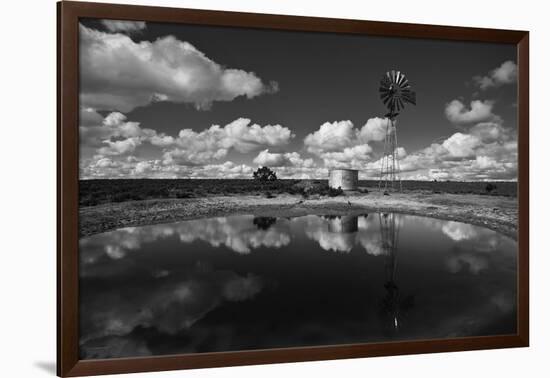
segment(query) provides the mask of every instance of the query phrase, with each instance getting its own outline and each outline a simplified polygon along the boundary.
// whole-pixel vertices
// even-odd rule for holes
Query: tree
[[[485,188],[485,189],[487,193],[491,193],[493,191],[497,189],[497,188],[496,184],[490,183],[488,183]]]
[[[277,180],[277,178],[276,173],[269,168],[264,166],[259,168],[253,173],[253,177],[255,180],[264,181],[273,181]]]

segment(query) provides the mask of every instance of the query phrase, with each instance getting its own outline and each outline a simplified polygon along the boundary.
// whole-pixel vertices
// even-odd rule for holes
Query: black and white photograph
[[[78,29],[79,110],[78,281],[79,286],[78,337],[79,359],[87,360],[457,338],[518,334],[518,52],[515,44],[203,25],[177,23],[80,18]]]

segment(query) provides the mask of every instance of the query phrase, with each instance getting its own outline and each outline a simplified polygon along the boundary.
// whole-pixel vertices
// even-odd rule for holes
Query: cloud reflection
[[[474,238],[478,235],[475,227],[469,224],[462,223],[450,221],[445,223],[442,227],[442,232],[450,238],[455,241],[469,240]]]
[[[186,222],[182,222],[177,225],[176,231],[182,242],[189,243],[199,240],[206,242],[213,246],[218,247],[223,245],[236,252],[243,254],[250,253],[252,249],[256,249],[261,247],[280,248],[290,243],[290,238],[287,220],[281,219],[269,227],[257,227],[254,223],[254,216],[236,216],[234,217],[228,217],[204,219]]]
[[[105,292],[100,296],[82,295],[81,312],[93,315],[84,318],[80,339],[81,349],[86,358],[99,358],[117,355],[146,355],[146,349],[142,344],[136,345],[131,341],[132,333],[139,328],[153,328],[164,334],[175,335],[188,329],[207,314],[227,302],[241,302],[254,297],[261,291],[263,284],[260,278],[252,274],[240,275],[230,271],[222,271],[206,270],[199,265],[184,272],[179,272],[177,276],[165,283],[158,284],[143,284],[137,287],[127,284]],[[131,350],[131,354],[126,354],[125,349]],[[102,348],[96,348],[99,343]]]
[[[307,236],[318,243],[321,248],[327,251],[342,252],[350,252],[356,246],[361,246],[367,253],[375,256],[384,254],[381,241],[378,218],[366,215],[359,216],[327,216],[323,217],[313,216],[309,216],[305,217],[305,225],[304,229]],[[301,217],[295,220],[300,221]]]
[[[119,259],[123,258],[132,251],[140,249],[141,245],[176,235],[182,243],[192,243],[198,241],[203,241],[215,247],[225,246],[235,252],[243,254],[250,253],[252,249],[256,249],[261,247],[280,248],[290,243],[289,220],[272,218],[271,223],[262,218],[256,218],[250,215],[224,217],[192,220],[171,224],[165,224],[140,227],[128,227],[86,238],[80,241],[80,248],[86,252],[82,261],[85,264],[93,263],[104,254],[112,259]]]
[[[489,267],[489,261],[488,257],[475,252],[462,252],[452,256],[447,260],[447,264],[448,268],[451,273],[457,273],[465,267],[470,273],[477,274]]]
[[[80,245],[80,340],[81,358],[104,358],[284,347],[392,340],[515,333],[516,270],[515,242],[492,231],[457,223],[396,214],[386,218],[373,214],[356,216],[307,216],[292,218],[255,217],[248,215],[187,221],[173,224],[126,228],[82,239]],[[391,279],[397,283],[401,292],[415,296],[415,311],[400,312],[398,333],[385,334],[379,312],[381,296],[388,281],[388,262],[393,262],[388,243],[382,244],[381,221],[385,219],[394,220],[400,231],[398,241],[388,238],[399,250],[399,270],[393,269]],[[278,249],[277,253],[250,253],[263,247]]]

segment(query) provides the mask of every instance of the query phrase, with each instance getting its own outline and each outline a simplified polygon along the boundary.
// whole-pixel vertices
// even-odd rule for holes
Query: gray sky
[[[136,22],[82,20],[80,30],[81,115],[80,120],[81,149],[80,178],[189,177],[251,177],[251,172],[262,164],[272,167],[280,177],[326,178],[328,169],[334,167],[358,168],[361,178],[377,178],[386,121],[382,118],[386,111],[378,95],[378,82],[386,70],[395,69],[403,71],[417,93],[417,106],[408,106],[398,118],[399,155],[404,179],[515,180],[517,175],[516,72],[514,45],[458,42],[231,28]]]

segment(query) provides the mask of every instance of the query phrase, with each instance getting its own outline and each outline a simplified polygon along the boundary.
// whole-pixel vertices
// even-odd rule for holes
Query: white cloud
[[[284,146],[295,136],[289,129],[280,125],[270,125],[262,126],[251,123],[250,119],[240,118],[223,127],[215,125],[201,132],[196,132],[190,129],[181,130],[178,137],[174,139],[174,148],[170,149],[164,153],[164,161],[168,164],[203,164],[215,160],[219,160],[226,157],[229,150],[233,149],[241,153],[248,153],[264,146]]]
[[[162,148],[170,146],[174,144],[175,144],[175,138],[171,136],[165,135],[156,135],[156,134],[151,137],[150,143],[154,145]]]
[[[87,108],[81,107],[79,111],[79,125],[82,126],[94,126],[99,124],[103,121],[103,117],[92,108]]]
[[[492,122],[483,122],[476,125],[470,129],[470,133],[478,138],[485,143],[489,143],[501,140],[506,140],[510,139],[510,130],[503,127],[500,123]]]
[[[132,153],[141,143],[140,139],[132,137],[127,139],[116,141],[105,140],[104,143],[108,145],[106,147],[102,147],[98,149],[98,153],[102,155],[119,155],[123,154]]]
[[[345,148],[340,152],[327,152],[322,155],[326,167],[344,167],[348,165],[355,166],[367,161],[371,158],[369,154],[372,152],[372,148],[367,144],[363,144]]]
[[[141,127],[138,122],[129,121],[125,115],[119,112],[111,112],[105,118],[90,108],[81,108],[81,120],[87,124],[80,127],[81,147],[80,178],[250,178],[256,166],[263,165],[274,167],[279,178],[307,179],[325,179],[330,168],[349,168],[360,169],[361,178],[377,178],[380,171],[381,158],[373,162],[374,146],[380,152],[381,145],[378,141],[385,136],[385,120],[373,118],[360,129],[356,129],[350,121],[326,123],[304,139],[305,148],[319,158],[314,159],[294,151],[280,151],[295,137],[291,130],[280,125],[259,126],[248,119],[240,118],[224,126],[214,125],[202,131],[183,129],[175,136],[158,133],[154,130]],[[440,141],[422,149],[408,154],[402,146],[397,149],[403,179],[498,180],[513,180],[517,178],[517,136],[497,119],[477,123]],[[242,154],[258,151],[248,162],[235,163],[228,159],[231,151]]]
[[[180,165],[176,164],[167,164],[162,160],[158,159],[150,160],[136,158],[135,156],[128,156],[128,159],[120,160],[119,156],[110,156],[96,155],[91,158],[81,160],[80,169],[80,179],[107,178],[252,178],[253,168],[245,164],[236,164],[230,160],[219,164],[209,164],[193,166]]]
[[[474,123],[497,119],[499,118],[492,113],[494,102],[490,101],[485,101],[475,100],[470,103],[470,110],[459,100],[454,100],[446,105],[445,112],[446,116],[451,122],[459,124],[470,123]]]
[[[450,137],[443,142],[442,145],[448,152],[450,157],[461,158],[471,157],[475,156],[475,149],[480,145],[481,141],[476,137],[472,135],[468,134],[459,133],[455,133]]]
[[[324,167],[318,167],[314,164],[312,167],[298,166],[281,167],[277,167],[276,172],[278,178],[289,179],[326,179],[328,176],[328,169]]]
[[[81,105],[98,110],[115,110],[127,112],[139,106],[144,106],[156,101],[170,101],[180,103],[189,103],[201,109],[207,108],[215,101],[230,101],[240,96],[252,98],[262,94],[276,91],[278,86],[274,84],[265,84],[256,74],[237,69],[226,68],[210,59],[188,42],[181,41],[172,36],[162,37],[152,42],[147,41],[135,42],[128,36],[120,33],[106,33],[80,25],[80,97]]]
[[[388,129],[388,125],[389,119],[385,118],[374,117],[369,119],[366,124],[362,127],[358,134],[361,141],[367,143],[371,141],[383,141],[385,137],[386,133]]]
[[[146,23],[143,21],[136,21],[118,20],[114,20],[102,19],[101,22],[110,32],[119,32],[132,33],[140,31],[146,29]]]
[[[459,133],[455,133],[439,143],[433,143],[429,146],[409,154],[404,151],[397,151],[400,158],[401,178],[419,180],[447,179],[452,180],[517,180],[517,139],[510,129],[505,128],[499,122],[481,122]],[[381,159],[364,165],[364,170],[370,178],[377,177],[380,171]]]
[[[109,114],[103,119],[95,110],[81,110],[81,120],[84,114],[87,121],[80,126],[80,135],[81,145],[85,147],[92,147],[96,148],[96,153],[103,155],[118,155],[131,153],[145,141],[152,141],[152,138],[159,139],[165,138],[164,134],[157,135],[155,130],[145,128],[141,128],[138,122],[127,121],[127,117],[123,114],[118,112],[113,112]]]
[[[119,112],[112,112],[104,118],[92,110],[81,110],[85,115],[86,119],[94,122],[87,122],[88,126],[80,126],[81,146],[92,150],[98,157],[91,160],[82,154],[83,165],[87,161],[92,171],[100,167],[95,164],[100,157],[134,154],[141,145],[148,143],[157,148],[160,160],[165,166],[178,165],[207,165],[227,157],[229,151],[234,150],[240,153],[247,153],[265,147],[279,147],[287,144],[295,136],[289,129],[280,125],[271,125],[261,126],[253,123],[248,119],[240,118],[224,126],[214,125],[205,130],[198,132],[188,129],[184,129],[175,137],[146,128],[141,128],[138,122],[128,121],[125,115]],[[284,156],[291,164],[307,167],[314,166],[312,159],[301,159],[298,153],[289,153]],[[120,164],[119,168],[123,168],[124,172],[145,173],[143,169],[136,170],[127,162]]]
[[[357,131],[355,130],[352,122],[348,120],[343,120],[345,121],[326,122],[320,126],[319,130],[306,136],[304,143],[307,148],[308,152],[319,155],[325,152],[338,151],[353,145],[357,139]]]
[[[299,153],[295,152],[283,153],[270,153],[268,149],[263,150],[254,158],[253,162],[258,165],[262,166],[277,167],[287,167],[291,166],[296,167],[303,167],[310,168],[315,165],[312,159],[302,159]]]
[[[474,82],[481,88],[479,89],[485,90],[492,87],[497,87],[502,85],[516,82],[517,78],[517,66],[515,62],[511,61],[506,61],[496,68],[490,71],[487,75],[483,76],[474,76]]]
[[[253,168],[245,164],[236,164],[230,161],[227,161],[221,164],[212,164],[206,165],[197,169],[192,169],[189,174],[189,177],[194,178],[252,178]]]
[[[369,161],[372,157],[373,148],[369,143],[383,141],[388,129],[387,119],[375,117],[368,120],[364,126],[360,129],[356,129],[351,121],[347,120],[323,123],[318,130],[307,135],[304,140],[307,151],[323,159],[324,165],[329,168],[362,168],[365,162]]]

